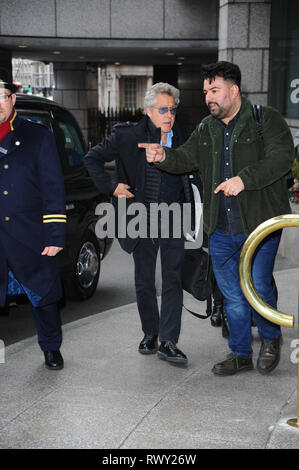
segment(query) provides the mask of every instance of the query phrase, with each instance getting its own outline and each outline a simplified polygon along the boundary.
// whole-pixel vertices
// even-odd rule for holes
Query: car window
[[[45,126],[51,130],[51,122],[50,117],[48,113],[41,113],[37,114],[36,112],[32,112],[20,111],[18,109],[18,115],[19,115],[23,118],[37,123]]]
[[[55,115],[56,123],[58,127],[60,136],[60,140],[62,140],[67,165],[70,169],[78,167],[83,165],[83,158],[85,154],[84,148],[82,142],[75,125],[72,119],[66,114],[62,115]]]

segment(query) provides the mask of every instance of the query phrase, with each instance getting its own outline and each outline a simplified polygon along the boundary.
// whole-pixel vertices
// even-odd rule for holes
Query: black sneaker
[[[187,364],[188,360],[185,354],[177,348],[175,344],[171,341],[164,341],[166,342],[161,342],[158,352],[158,356],[160,359],[179,364]]]

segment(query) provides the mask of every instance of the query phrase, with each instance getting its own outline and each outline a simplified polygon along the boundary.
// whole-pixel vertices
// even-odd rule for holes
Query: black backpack
[[[262,113],[262,106],[260,105],[256,105],[256,103],[253,107],[253,115],[257,125],[257,130],[258,134],[263,141],[263,134]],[[293,174],[291,169],[286,175],[285,177],[288,189],[294,185],[294,179]]]

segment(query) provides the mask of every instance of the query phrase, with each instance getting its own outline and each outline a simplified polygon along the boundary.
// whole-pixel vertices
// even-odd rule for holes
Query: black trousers
[[[48,305],[41,307],[33,307],[32,305],[32,310],[35,324],[37,331],[38,343],[42,351],[53,350],[59,350],[62,342],[62,335],[60,315],[56,302]]]
[[[154,334],[159,335],[160,341],[169,341],[178,342],[181,326],[181,319],[183,296],[181,280],[181,269],[184,252],[184,240],[180,239],[154,239],[146,238],[140,240],[133,253],[135,265],[135,283],[137,303],[139,313],[144,334]],[[159,248],[160,248],[162,279],[162,287],[161,310],[159,315],[155,284],[156,262]]]

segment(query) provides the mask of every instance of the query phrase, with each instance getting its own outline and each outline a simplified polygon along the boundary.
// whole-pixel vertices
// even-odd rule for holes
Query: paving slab
[[[176,366],[160,360],[157,355],[143,356],[136,351],[142,336],[136,303],[92,315],[63,326],[64,338],[62,352],[65,359],[65,368],[59,372],[45,369],[41,352],[34,336],[10,345],[5,350],[5,363],[0,364],[0,392],[1,396],[0,423],[0,449],[210,449],[227,448],[234,449],[299,448],[299,430],[286,425],[287,419],[297,417],[297,366],[290,360],[295,348],[293,342],[297,337],[297,329],[283,329],[283,342],[281,362],[272,374],[264,377],[255,370],[231,377],[217,377],[211,373],[212,366],[228,353],[227,342],[221,335],[221,328],[212,327],[209,320],[199,320],[184,310],[179,346],[189,357],[188,367]],[[279,291],[279,307],[283,312],[297,314],[299,268],[276,271],[275,276]],[[205,310],[205,303],[196,301],[185,295],[185,304],[203,314]],[[254,364],[257,358],[260,345],[257,329],[253,328]]]

